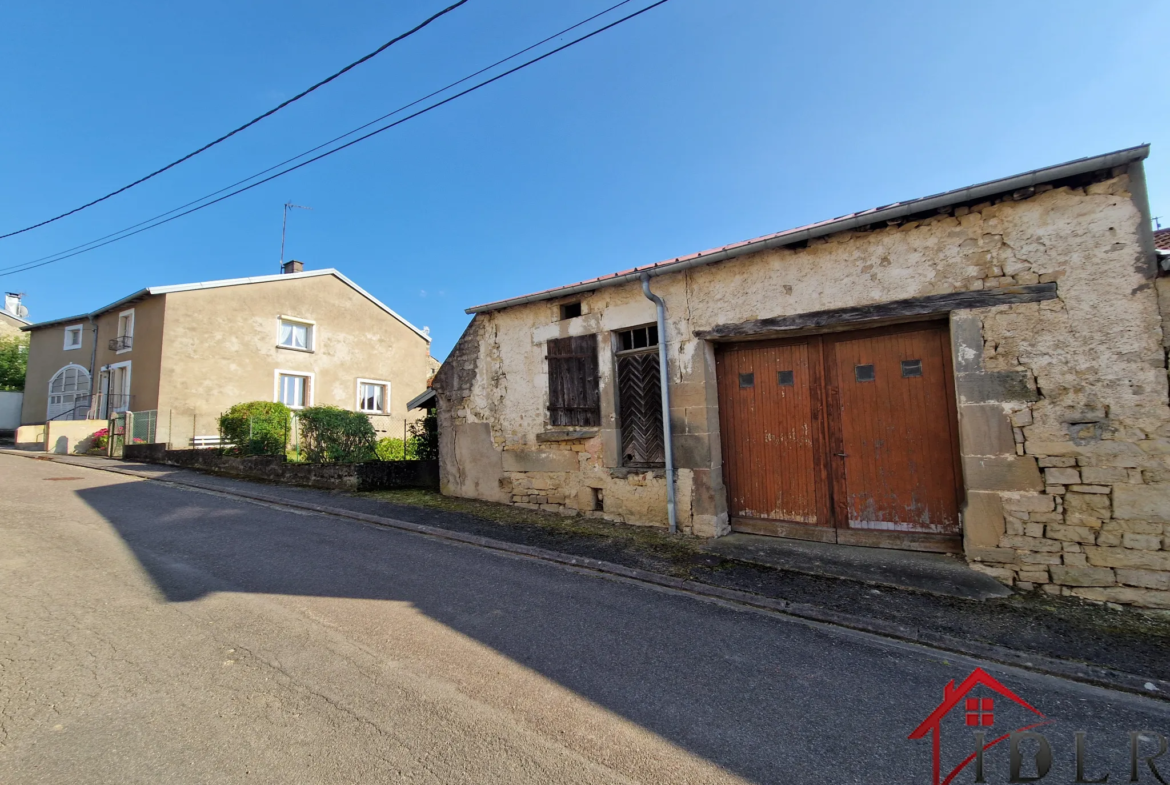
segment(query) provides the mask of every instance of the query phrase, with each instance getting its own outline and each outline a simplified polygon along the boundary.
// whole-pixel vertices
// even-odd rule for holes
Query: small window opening
[[[778,371],[778,386],[794,386],[794,371],[790,370]]]
[[[918,377],[922,377],[922,367],[920,359],[901,361],[901,374],[903,378]]]
[[[582,316],[582,306],[581,302],[574,302],[561,305],[560,308],[560,316],[561,320],[566,320]]]
[[[871,382],[875,381],[875,366],[871,364],[862,365],[860,364],[855,366],[855,380],[858,382]]]
[[[654,347],[658,346],[658,336],[656,324],[620,331],[618,332],[620,351],[629,351]]]
[[[754,387],[754,373],[739,373],[739,384],[740,388],[750,388]]]

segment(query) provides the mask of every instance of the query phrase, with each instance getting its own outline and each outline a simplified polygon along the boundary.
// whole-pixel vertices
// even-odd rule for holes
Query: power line
[[[237,134],[295,102],[379,54],[384,50],[419,31],[440,17],[464,4],[469,0],[458,0],[454,4],[433,15],[410,30],[390,40],[375,50],[271,109],[217,139],[149,174],[101,197],[54,217],[15,231],[0,235],[1,240],[51,223],[95,205],[142,183],[188,160]]]
[[[0,269],[0,273],[21,268],[49,259],[66,254],[79,249],[93,250],[100,246],[101,241],[117,236],[204,201],[317,151],[436,96],[522,55],[554,39],[564,35],[632,1],[622,0],[608,8],[462,78],[392,111],[318,145],[216,191],[193,200],[180,206],[125,228],[68,249],[25,262]]]
[[[664,4],[670,0],[658,0],[652,4],[515,67],[398,120],[388,124],[360,137],[256,182],[228,193],[213,200],[179,213],[163,220],[93,246],[38,263],[29,263],[9,272],[0,273],[2,277],[48,265],[104,246],[165,224],[240,194],[341,151],[471,93],[543,60]]]

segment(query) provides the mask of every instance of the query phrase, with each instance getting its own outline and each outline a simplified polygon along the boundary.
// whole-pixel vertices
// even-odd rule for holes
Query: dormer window
[[[279,320],[278,339],[278,347],[310,352],[314,350],[315,326],[311,321],[282,316]]]

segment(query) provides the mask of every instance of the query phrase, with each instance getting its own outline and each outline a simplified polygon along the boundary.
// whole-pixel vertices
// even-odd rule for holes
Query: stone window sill
[[[536,442],[557,442],[582,440],[592,438],[598,435],[599,429],[594,428],[590,429],[552,430],[541,432],[536,435]]]

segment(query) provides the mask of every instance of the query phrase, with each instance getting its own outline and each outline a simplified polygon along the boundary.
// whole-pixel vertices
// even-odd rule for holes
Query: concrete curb
[[[4,453],[115,473],[140,479],[203,490],[284,507],[309,511],[539,560],[682,592],[703,598],[714,599],[815,622],[828,624],[1012,666],[1074,681],[1164,700],[1170,702],[1170,681],[1148,678],[1099,666],[1019,651],[998,645],[960,639],[927,630],[835,611],[804,603],[795,603],[742,591],[714,586],[584,557],[576,557],[544,549],[323,505],[240,490],[230,490],[181,479],[153,477],[116,466],[100,467],[76,463],[50,455],[22,453],[14,450],[0,450]]]

